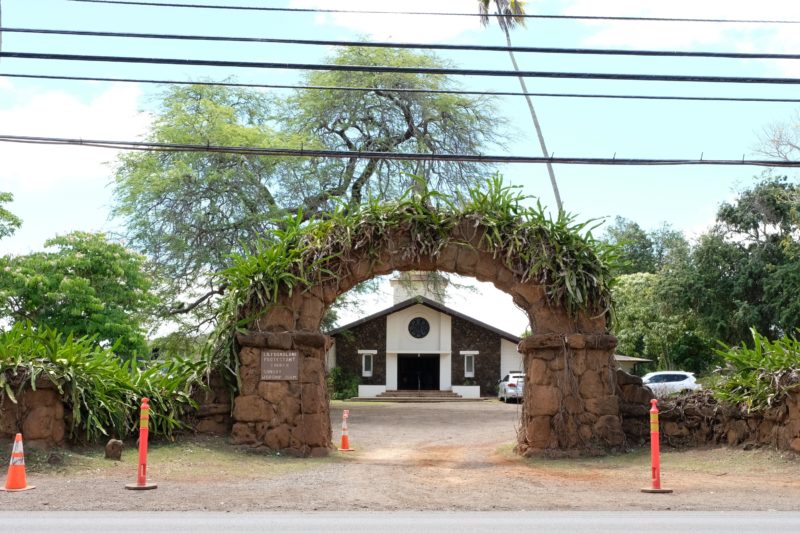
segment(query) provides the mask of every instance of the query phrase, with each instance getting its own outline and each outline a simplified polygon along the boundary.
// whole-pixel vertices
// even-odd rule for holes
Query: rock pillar
[[[300,456],[326,456],[332,447],[329,408],[324,357],[328,338],[321,334],[299,331],[274,333],[253,333],[246,335],[238,335],[241,385],[240,395],[235,399],[233,413],[232,441],[237,444],[251,444]],[[262,379],[262,359],[264,352],[296,352],[298,369],[296,379]]]
[[[13,442],[16,433],[22,432],[25,447],[32,449],[48,449],[64,445],[67,430],[64,404],[55,386],[48,379],[40,378],[36,384],[36,391],[26,387],[16,395],[17,403],[13,402],[0,391],[0,447]]]
[[[571,455],[590,454],[621,447],[625,440],[620,417],[620,408],[613,357],[616,340],[613,336],[601,334],[540,334],[527,337],[518,346],[524,357],[526,376],[521,428],[518,435],[517,451],[524,455]]]

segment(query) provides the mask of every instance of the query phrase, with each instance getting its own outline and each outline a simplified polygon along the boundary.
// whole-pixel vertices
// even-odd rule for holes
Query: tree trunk
[[[525,98],[527,103],[543,155],[545,157],[549,157],[549,153],[546,146],[541,127],[536,114],[531,98],[526,94]],[[546,164],[559,213],[563,211],[562,203],[552,164],[548,161]],[[515,71],[519,73],[519,68],[514,55],[510,49],[512,45],[508,29],[504,28],[507,44],[509,48],[509,54]],[[528,92],[524,78],[520,75],[518,78],[523,92],[526,93]]]

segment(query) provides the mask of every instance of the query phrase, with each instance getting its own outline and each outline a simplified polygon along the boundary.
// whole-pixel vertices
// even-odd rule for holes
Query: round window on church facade
[[[430,324],[425,318],[417,317],[412,319],[409,323],[408,328],[409,332],[413,337],[418,338],[424,338],[429,333],[430,329]]]

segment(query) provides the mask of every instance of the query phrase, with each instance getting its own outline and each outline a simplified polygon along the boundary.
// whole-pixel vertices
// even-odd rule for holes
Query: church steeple
[[[448,282],[444,276],[434,272],[412,271],[400,273],[390,280],[393,291],[393,304],[400,303],[414,297],[421,296],[437,302],[443,304],[445,299]]]

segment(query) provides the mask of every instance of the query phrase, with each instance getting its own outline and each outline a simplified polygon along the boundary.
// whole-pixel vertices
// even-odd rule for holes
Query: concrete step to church
[[[410,403],[433,403],[456,402],[478,402],[487,400],[490,398],[465,398],[461,397],[449,398],[444,397],[440,398],[412,397],[379,397],[355,397],[344,401],[373,402]]]
[[[487,398],[465,398],[451,391],[445,391],[427,390],[423,391],[413,390],[400,390],[396,391],[386,391],[375,397],[359,397],[353,398],[349,401],[383,402],[406,403],[431,403],[450,402],[483,401]]]
[[[461,396],[451,391],[433,390],[395,390],[391,391],[386,391],[377,396],[382,397],[417,397],[440,398],[461,398]]]

